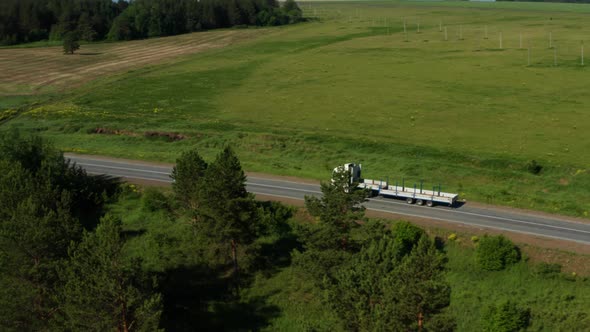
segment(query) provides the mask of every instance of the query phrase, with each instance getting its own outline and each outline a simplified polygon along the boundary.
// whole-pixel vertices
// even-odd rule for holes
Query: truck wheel
[[[434,206],[434,202],[430,200],[426,202],[426,204],[428,207],[432,207]]]
[[[418,199],[416,202],[416,204],[422,206],[424,203],[425,202],[421,199]]]
[[[407,198],[406,201],[408,204],[413,204],[414,203],[414,199],[412,198]]]

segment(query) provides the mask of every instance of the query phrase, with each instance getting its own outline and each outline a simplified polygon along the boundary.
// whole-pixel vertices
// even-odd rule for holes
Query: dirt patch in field
[[[120,135],[134,137],[139,136],[135,133],[130,131],[124,130],[119,130],[107,128],[99,127],[91,131],[91,133],[95,134],[112,135]]]
[[[72,55],[64,55],[61,47],[22,48],[18,49],[4,49],[0,51],[0,95],[33,94],[48,88],[60,90],[77,86],[102,76],[113,74],[148,65],[164,63],[180,56],[192,54],[223,47],[252,39],[271,30],[253,28],[247,29],[200,32],[176,36],[125,42],[82,45],[80,51]]]
[[[161,138],[165,139],[170,142],[183,140],[189,137],[182,134],[171,132],[147,131],[143,133],[143,137],[150,138]],[[121,130],[99,127],[90,132],[94,134],[113,135],[119,135],[133,137],[139,137],[140,135],[138,133],[126,130]]]
[[[144,133],[144,136],[148,138],[163,138],[169,141],[179,141],[184,139],[188,136],[177,133],[164,132],[154,131],[149,131]]]

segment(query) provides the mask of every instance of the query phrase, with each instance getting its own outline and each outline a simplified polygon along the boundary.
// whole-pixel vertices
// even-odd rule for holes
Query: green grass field
[[[319,16],[320,20],[279,29],[247,42],[182,58],[175,63],[143,68],[98,80],[23,110],[19,116],[3,124],[2,129],[15,128],[44,135],[68,151],[172,162],[184,150],[196,147],[208,158],[222,145],[234,144],[247,170],[326,179],[334,166],[350,161],[363,162],[367,177],[413,182],[423,179],[428,186],[442,184],[443,190],[459,192],[465,199],[587,217],[590,206],[590,177],[587,168],[590,163],[590,114],[586,111],[590,103],[587,91],[589,68],[581,66],[581,43],[590,27],[589,5],[557,4],[441,2],[316,2],[300,4],[308,16]],[[182,133],[187,138],[172,142],[159,138],[145,137],[149,131]],[[534,159],[544,168],[538,176],[527,172],[527,164]],[[1,107],[17,107],[18,101],[7,96]],[[97,128],[105,129],[111,135],[95,134]],[[554,48],[549,49],[549,34]],[[402,31],[405,20],[407,35]]]

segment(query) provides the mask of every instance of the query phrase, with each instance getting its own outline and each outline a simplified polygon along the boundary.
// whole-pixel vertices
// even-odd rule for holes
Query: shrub
[[[536,160],[532,160],[526,164],[526,170],[530,173],[536,175],[537,175],[542,171],[543,167],[543,166],[538,163],[537,162]]]
[[[518,262],[521,257],[519,249],[508,239],[501,235],[499,236],[489,236],[485,235],[479,242],[476,252],[476,258],[479,265],[482,269],[490,271],[502,270],[507,266]]]
[[[396,223],[392,228],[392,231],[394,235],[396,245],[399,249],[402,256],[409,254],[412,250],[418,243],[421,237],[424,233],[424,230],[408,222],[402,222],[404,221]]]
[[[535,274],[547,278],[552,278],[558,276],[561,272],[562,267],[560,264],[552,263],[545,263],[543,262],[538,264],[535,268]]]
[[[474,243],[478,243],[479,241],[479,237],[474,235],[474,236],[471,237],[471,241]]]
[[[453,241],[455,241],[457,238],[457,234],[453,233],[448,236],[448,240]]]
[[[142,208],[147,211],[152,212],[160,210],[168,210],[169,204],[167,196],[159,190],[154,188],[147,188],[144,193],[142,197]]]
[[[505,301],[496,306],[490,306],[484,314],[482,318],[482,326],[484,331],[495,332],[508,332],[519,331],[525,328],[529,325],[530,311],[528,308],[522,308],[510,301]]]

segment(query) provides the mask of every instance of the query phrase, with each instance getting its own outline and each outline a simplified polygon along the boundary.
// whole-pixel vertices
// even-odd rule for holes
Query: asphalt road
[[[401,200],[376,197],[369,200],[365,205],[368,210],[429,219],[468,225],[483,228],[495,229],[576,242],[590,245],[590,223],[577,222],[556,216],[540,215],[509,211],[500,209],[472,207],[467,204],[457,207],[436,206],[431,208],[424,206],[410,205]],[[68,155],[71,161],[84,168],[91,174],[104,174],[122,178],[171,183],[170,177],[171,167],[157,165],[141,162],[102,158],[96,158],[73,155]],[[319,185],[268,178],[249,176],[247,183],[247,191],[257,194],[292,199],[303,200],[305,195],[321,195]]]

